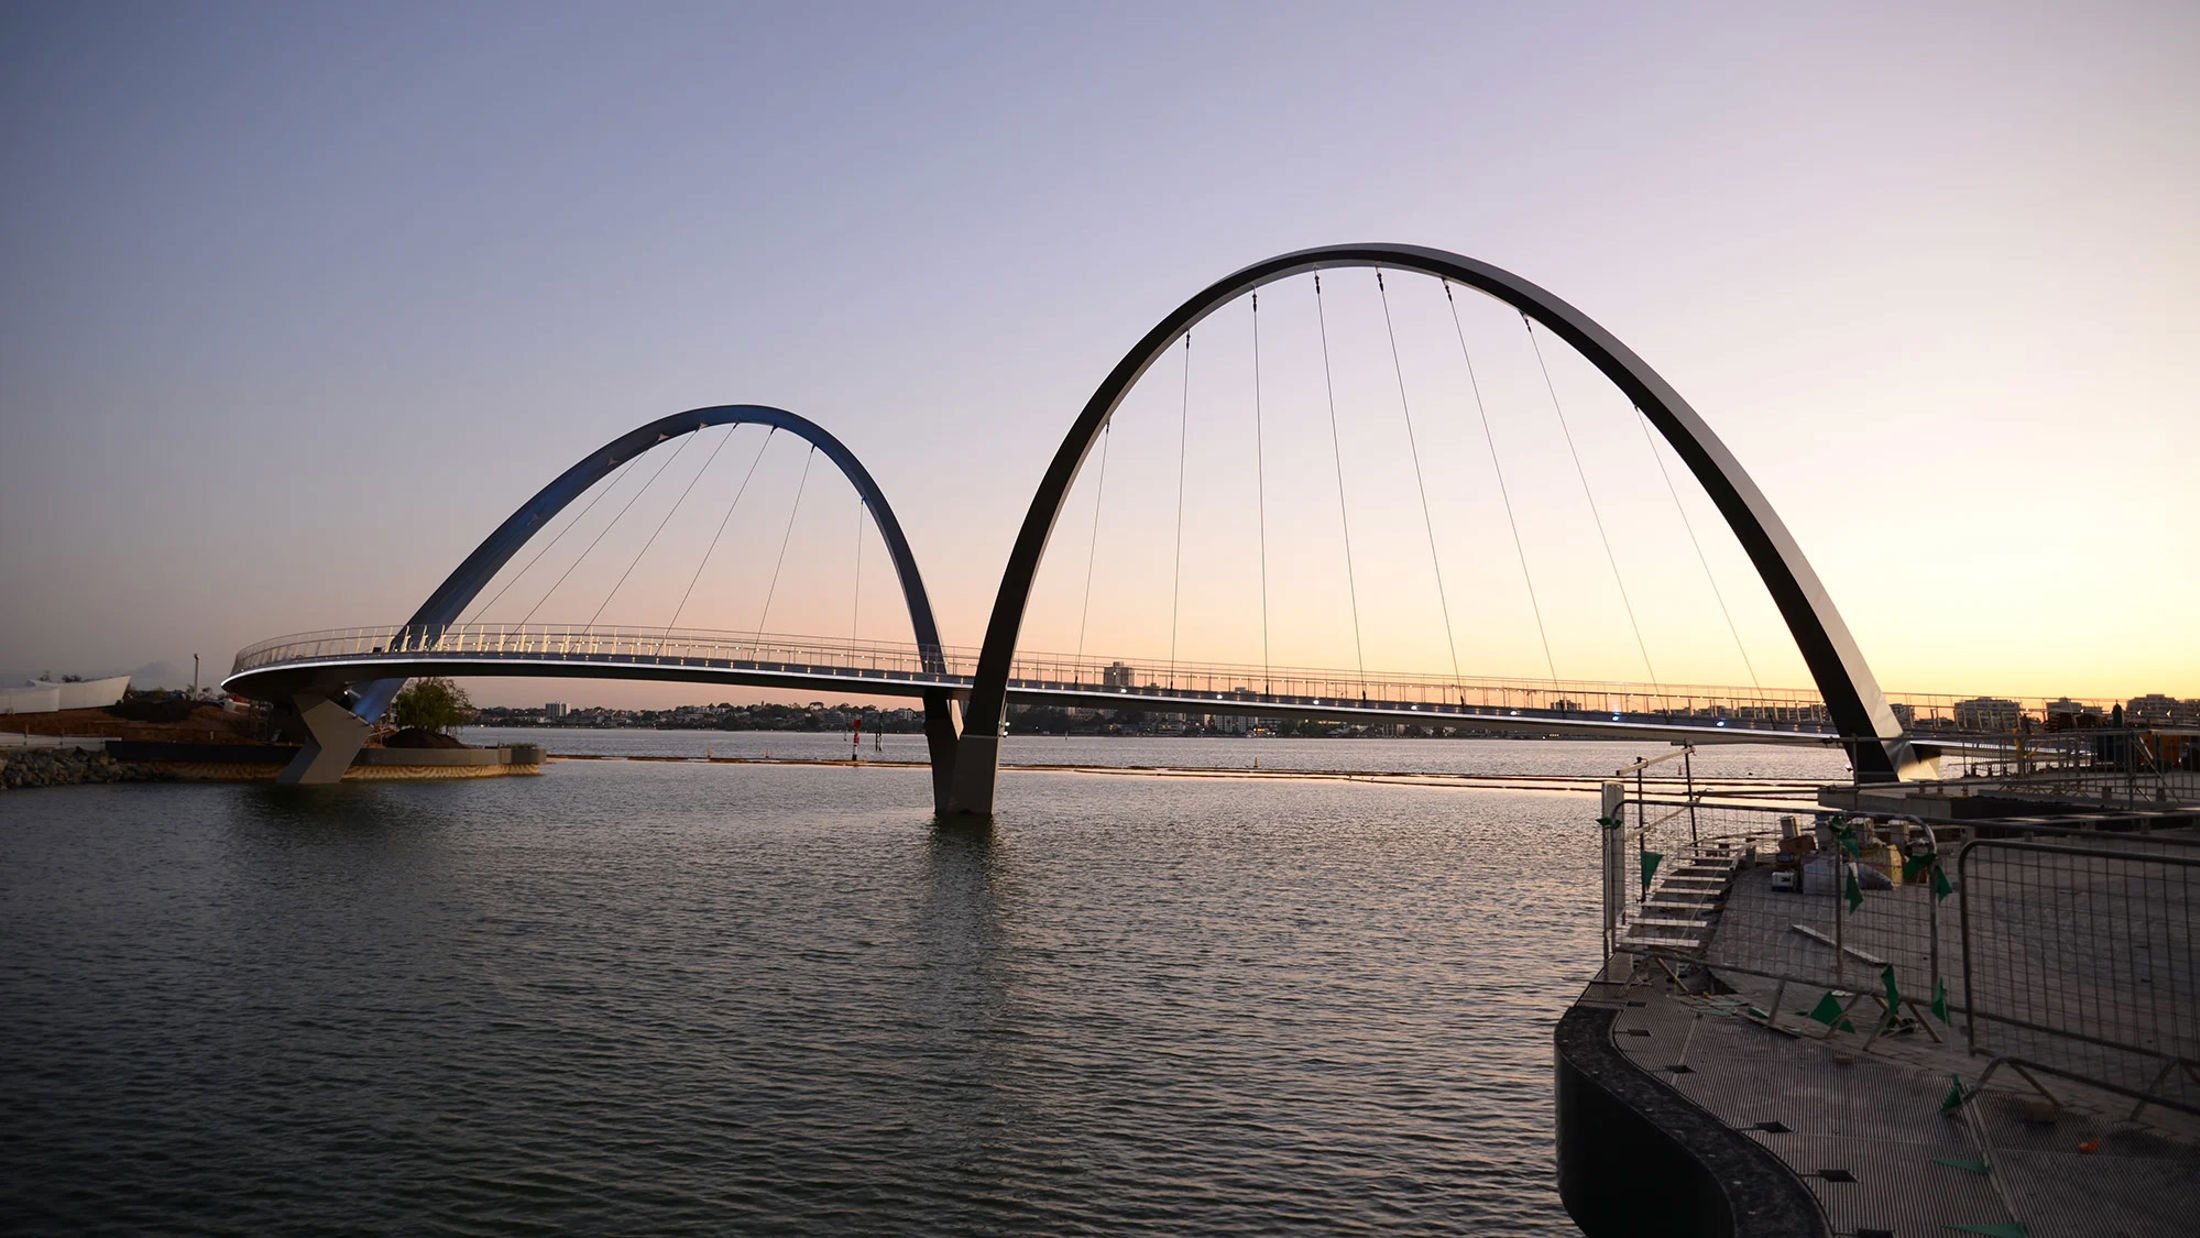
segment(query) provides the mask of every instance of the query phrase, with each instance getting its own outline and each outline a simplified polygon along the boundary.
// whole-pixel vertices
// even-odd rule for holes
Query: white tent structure
[[[104,707],[118,703],[129,688],[129,676],[116,676],[92,681],[59,682],[36,680],[21,688],[0,688],[0,714],[23,714],[53,712],[61,710]]]

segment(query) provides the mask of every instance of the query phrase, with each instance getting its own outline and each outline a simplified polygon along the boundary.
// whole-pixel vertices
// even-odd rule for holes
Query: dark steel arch
[[[990,814],[1007,682],[1030,591],[1066,494],[1106,422],[1138,379],[1187,329],[1244,293],[1297,274],[1339,267],[1370,267],[1414,271],[1457,282],[1502,300],[1572,345],[1636,403],[1689,467],[1742,543],[1784,618],[1851,754],[1859,781],[1888,781],[1921,775],[1921,765],[1824,587],[1764,495],[1689,404],[1629,348],[1578,309],[1536,285],[1495,266],[1442,250],[1384,242],[1311,248],[1263,260],[1218,280],[1176,308],[1129,351],[1096,390],[1070,429],[1044,475],[1013,546],[986,632],[967,713],[953,802],[959,811]]]
[[[839,439],[815,423],[787,410],[762,405],[724,405],[687,410],[646,424],[615,439],[586,456],[540,490],[485,539],[430,595],[408,622],[408,626],[432,630],[457,622],[464,610],[515,554],[565,508],[623,463],[675,437],[719,425],[756,424],[786,431],[814,446],[830,460],[856,489],[881,533],[905,598],[922,662],[927,672],[944,673],[946,667],[934,612],[914,556],[891,505],[868,470]],[[943,692],[925,695],[928,737],[933,749],[936,798],[944,804],[945,777],[952,766],[957,731],[952,700]],[[384,711],[404,681],[384,679],[362,686],[352,712],[370,723]]]

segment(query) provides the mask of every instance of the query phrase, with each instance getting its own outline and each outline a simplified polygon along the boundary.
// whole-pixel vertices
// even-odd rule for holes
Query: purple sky
[[[2200,11],[2189,5],[1845,7],[1838,12],[1476,5],[733,6],[12,5],[0,11],[0,670],[103,672],[205,655],[211,677],[247,642],[303,629],[399,621],[502,516],[580,454],[639,422],[701,403],[776,403],[827,424],[863,456],[902,513],[952,644],[976,644],[1013,530],[1062,429],[1126,346],[1206,280],[1273,252],[1348,239],[1420,242],[1495,261],[1563,295],[1625,339],[1698,407],[1780,508],[1892,689],[2200,695],[2200,449],[2192,431],[2200,320]],[[1137,547],[1169,548],[1178,371],[1161,365],[1119,420],[1125,464],[1105,517],[1090,651],[1166,647],[1170,584]],[[1244,585],[1246,457],[1223,442],[1245,388],[1223,362],[1196,372],[1187,452],[1210,450],[1190,501],[1188,657],[1257,662]],[[1273,344],[1282,489],[1268,537],[1291,557],[1292,660],[1352,665],[1337,615],[1320,437],[1304,332]],[[1537,673],[1479,486],[1462,404],[1429,379],[1447,585],[1488,572],[1468,673]],[[814,477],[771,627],[849,631],[854,500]],[[1409,476],[1369,439],[1357,449],[1373,609],[1422,612],[1427,550]],[[1636,530],[1673,514],[1654,473],[1633,424],[1571,376],[1556,363],[1591,468],[1651,489]],[[701,625],[754,625],[757,591],[731,574],[773,544],[802,460],[767,456],[753,516]],[[1766,681],[1800,682],[1798,664],[1723,529],[1690,508]],[[1025,646],[1072,642],[1091,497],[1082,489],[1065,517]],[[1717,612],[1676,596],[1664,622],[1671,677],[1740,682]],[[1610,615],[1603,556],[1553,531],[1545,576],[1562,611]],[[1389,358],[1360,288],[1340,348],[1375,418]],[[1568,628],[1569,674],[1631,677],[1631,638]],[[490,684],[487,700],[663,700],[691,691]],[[1400,623],[1379,660],[1440,670],[1445,634]],[[892,639],[894,598],[868,558],[860,629]],[[1424,286],[1401,321],[1433,373],[1443,340]],[[744,441],[737,437],[698,489],[697,519],[722,511]],[[676,531],[633,597],[633,623],[681,569]],[[1522,522],[1560,530],[1573,474],[1559,470]],[[1673,540],[1644,534],[1642,578],[1702,586],[1656,565]],[[1504,416],[1547,416],[1517,384]]]

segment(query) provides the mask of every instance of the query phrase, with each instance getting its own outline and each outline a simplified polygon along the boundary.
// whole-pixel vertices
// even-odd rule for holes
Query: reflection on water
[[[1060,766],[1545,776],[1603,776],[1639,758],[1669,755],[1674,747],[1662,741],[1491,739],[1315,739],[1252,737],[1118,737],[1011,734],[1001,756],[1007,766]],[[634,755],[827,761],[848,759],[851,750],[846,735],[827,733],[676,731],[572,728],[468,728],[463,734],[472,743],[539,742],[552,754]],[[1754,777],[1838,781],[1847,779],[1846,757],[1836,748],[1729,744],[1700,747],[1692,760],[1698,777]],[[865,761],[924,763],[928,753],[922,735],[887,735],[876,752],[867,738],[861,754]]]
[[[1548,1030],[1595,951],[1587,800],[1335,783],[1220,783],[1025,773],[1006,779],[997,826],[932,822],[921,770],[567,763],[543,778],[323,788],[128,786],[13,793],[0,803],[1,1171],[10,1216],[35,1229],[551,1228],[617,1230],[1244,1230],[1570,1232],[1550,1184]]]

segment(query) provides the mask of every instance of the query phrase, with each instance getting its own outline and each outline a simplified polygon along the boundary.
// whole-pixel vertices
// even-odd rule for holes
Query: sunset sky
[[[1045,463],[1090,391],[1149,326],[1210,280],[1273,252],[1378,239],[1453,249],[1521,273],[1600,320],[1693,402],[1780,510],[1890,690],[2200,697],[2200,228],[2200,10],[2189,4],[1788,6],[1146,5],[6,5],[0,23],[0,673],[112,673],[202,656],[213,680],[241,645],[291,631],[401,621],[484,534],[560,469],[633,425],[695,405],[764,402],[837,432],[875,472],[912,539],[950,644],[977,645],[1009,545]],[[1485,440],[1440,286],[1403,276],[1389,283],[1396,363],[1371,275],[1325,276],[1322,324],[1303,278],[1261,295],[1261,462],[1253,454],[1251,306],[1230,306],[1151,372],[1116,419],[1104,492],[1090,464],[1058,527],[1023,647],[1229,662],[1261,661],[1260,545],[1266,540],[1273,661],[1447,672],[1545,674],[1521,554],[1562,676],[1639,679],[1631,606],[1660,679],[1808,684],[1769,600],[1700,490],[1581,359],[1546,337],[1556,411],[1518,317],[1480,298],[1460,307],[1491,427]],[[766,448],[682,626],[753,629],[798,485],[803,492],[767,623],[774,632],[908,637],[875,535],[861,553],[853,492],[781,436]],[[601,622],[666,623],[764,435],[699,438],[534,617],[584,622],[633,561]],[[501,682],[476,685],[485,702],[723,700],[728,690]],[[587,525],[485,617],[518,620]],[[1522,536],[1518,553],[1488,469],[1497,442]],[[1692,526],[1736,625],[1730,633],[1685,531]],[[1352,569],[1335,495],[1342,471]]]

